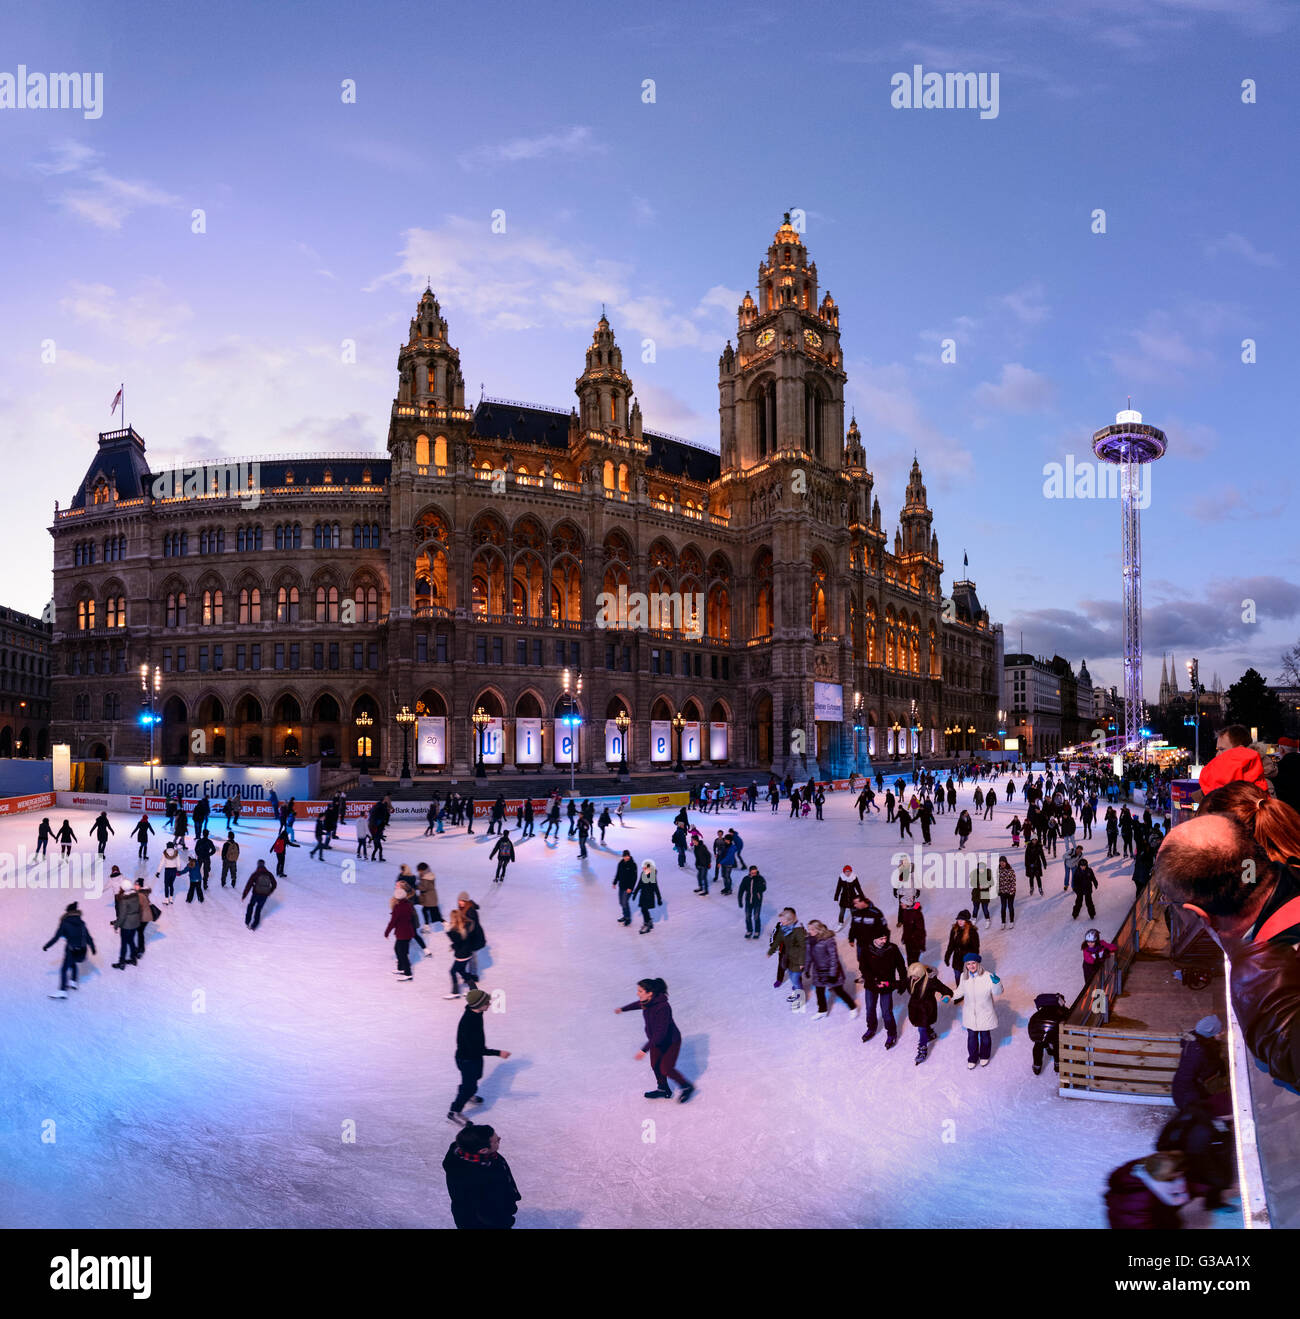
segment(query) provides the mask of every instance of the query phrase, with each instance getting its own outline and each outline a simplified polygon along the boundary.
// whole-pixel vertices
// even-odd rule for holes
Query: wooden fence
[[[1058,1032],[1060,1094],[1065,1097],[1105,1096],[1129,1102],[1169,1103],[1173,1075],[1182,1050],[1180,1033],[1109,1027],[1112,1006],[1123,991],[1124,980],[1140,951],[1163,951],[1169,942],[1162,915],[1163,901],[1153,882],[1147,884],[1122,922],[1114,940],[1118,950],[1080,992]]]

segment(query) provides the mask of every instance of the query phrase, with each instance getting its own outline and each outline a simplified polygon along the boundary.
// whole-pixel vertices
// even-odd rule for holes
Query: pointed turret
[[[574,382],[579,401],[581,427],[590,430],[614,430],[626,432],[629,426],[629,404],[632,393],[632,382],[623,370],[621,353],[609,323],[603,312],[586,353],[586,364],[583,374]]]
[[[430,287],[426,287],[410,323],[408,341],[399,352],[399,403],[441,407],[464,408],[464,380],[460,368],[458,351],[448,342],[448,324],[442,316],[437,299]]]

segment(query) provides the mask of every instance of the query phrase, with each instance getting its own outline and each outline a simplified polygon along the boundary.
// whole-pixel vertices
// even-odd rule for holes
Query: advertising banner
[[[652,720],[650,724],[650,758],[653,763],[669,763],[672,759],[671,726],[670,721],[662,720]]]
[[[724,722],[711,722],[709,726],[710,736],[710,746],[709,757],[711,761],[724,761],[728,759],[728,724]]]
[[[605,759],[607,763],[620,762],[624,756],[624,736],[613,719],[605,721]],[[632,735],[630,726],[627,734]]]
[[[107,767],[109,793],[166,795],[168,791],[188,800],[194,800],[206,795],[211,798],[239,797],[244,803],[268,800],[270,791],[274,790],[282,801],[292,797],[314,799],[319,778],[319,767],[315,764],[299,768],[272,766],[249,767],[222,765],[150,766],[109,763]]]
[[[839,722],[843,719],[843,688],[841,684],[814,682],[814,721]]]
[[[540,765],[542,761],[542,722],[540,718],[520,718],[515,720],[515,764],[520,765]]]
[[[683,724],[681,735],[682,748],[681,755],[682,762],[697,762],[701,760],[702,750],[701,746],[700,723],[696,721],[688,721]]]
[[[8,815],[51,807],[55,806],[56,798],[54,792],[46,792],[23,797],[12,797],[0,799],[0,815]]]
[[[416,765],[427,766],[440,766],[448,764],[447,751],[446,717],[430,717],[418,717],[416,722],[417,758]]]
[[[55,791],[65,791],[71,789],[71,760],[69,744],[55,744],[52,748],[52,786]]]
[[[579,738],[581,730],[580,726],[570,726],[561,718],[555,718],[554,723],[554,764],[559,765],[577,764],[580,747]]]

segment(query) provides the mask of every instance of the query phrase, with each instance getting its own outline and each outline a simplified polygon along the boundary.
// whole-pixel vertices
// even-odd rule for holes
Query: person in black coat
[[[449,1120],[464,1126],[468,1124],[461,1114],[466,1104],[484,1102],[475,1092],[483,1073],[483,1060],[485,1056],[496,1056],[506,1059],[511,1056],[509,1051],[486,1048],[483,1016],[491,1002],[491,996],[485,991],[476,987],[466,992],[465,1005],[457,1031],[455,1062],[461,1076],[461,1084],[447,1114]]]
[[[657,1084],[657,1089],[645,1093],[645,1098],[671,1098],[670,1080],[676,1081],[680,1087],[679,1102],[688,1102],[695,1086],[675,1068],[682,1041],[668,1001],[666,983],[660,978],[646,978],[637,983],[637,1001],[613,1010],[617,1013],[640,1011],[644,1019],[646,1042],[636,1056],[639,1060],[648,1054]]]
[[[510,839],[508,830],[502,828],[500,834],[489,855],[490,859],[494,857],[498,858],[494,881],[498,883],[504,882],[508,865],[515,859],[515,853],[514,846]],[[499,826],[503,824],[503,820],[495,821]]]
[[[914,898],[910,904],[900,908],[898,924],[902,931],[902,940],[905,952],[906,960],[909,965],[918,961],[921,953],[926,948],[927,938],[924,917],[919,899]]]
[[[886,1030],[886,1049],[892,1049],[897,1042],[897,1032],[892,1003],[893,993],[902,989],[907,978],[902,955],[885,928],[870,944],[858,944],[858,959],[866,1000],[866,1015],[867,1029],[861,1038],[865,1044],[877,1033],[877,1007],[878,1003]]]
[[[443,1162],[453,1219],[458,1229],[508,1229],[513,1227],[520,1195],[508,1164],[499,1153],[500,1137],[490,1125],[466,1124],[449,1147]]]
[[[73,989],[78,988],[77,966],[85,958],[87,946],[92,953],[97,952],[94,941],[87,928],[77,903],[73,902],[67,906],[55,934],[43,947],[43,951],[47,950],[61,938],[65,941],[64,958],[61,969],[59,991],[51,992],[50,997],[63,999],[67,997],[68,978],[70,972]]]
[[[693,850],[697,873],[697,885],[695,892],[700,895],[707,896],[710,872],[714,859],[707,844],[701,838],[696,841]]]
[[[873,941],[881,931],[888,931],[888,923],[881,910],[863,895],[853,899],[853,909],[849,932],[846,936],[850,944],[855,945],[860,959],[862,949]]]
[[[1036,1010],[1029,1020],[1027,1032],[1033,1044],[1033,1072],[1036,1076],[1042,1072],[1045,1054],[1052,1057],[1055,1071],[1059,1074],[1058,1029],[1060,1022],[1066,1019],[1069,1009],[1063,996],[1059,994],[1040,994],[1035,999]]]
[[[616,889],[622,913],[619,923],[629,927],[632,922],[631,911],[631,897],[637,886],[638,880],[637,866],[629,851],[625,849],[617,865],[615,878],[612,882]]]
[[[926,1059],[938,1013],[936,999],[939,995],[950,999],[955,992],[938,980],[932,969],[915,961],[907,967],[909,996],[908,1007],[908,1019],[919,1031],[918,1051],[914,1061],[918,1065]]]
[[[1071,886],[1075,894],[1075,901],[1072,913],[1072,919],[1078,919],[1081,907],[1085,905],[1090,918],[1095,918],[1096,913],[1092,895],[1099,882],[1086,859],[1081,859],[1074,871]]]

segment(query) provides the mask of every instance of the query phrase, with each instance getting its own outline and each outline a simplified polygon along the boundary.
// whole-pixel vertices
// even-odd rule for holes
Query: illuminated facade
[[[845,427],[839,313],[787,216],[759,268],[757,299],[747,293],[719,363],[720,454],[646,429],[610,323],[598,321],[569,412],[489,398],[466,408],[463,374],[436,296],[426,289],[401,350],[386,454],[307,455],[259,461],[257,508],[247,496],[252,467],[230,493],[216,468],[158,497],[141,438],[132,430],[105,434],[71,507],[55,515],[55,733],[83,756],[142,759],[149,737],[138,721],[141,664],[161,668],[162,758],[278,763],[316,759],[393,772],[402,760],[402,736],[393,716],[405,705],[417,714],[422,772],[469,774],[478,748],[471,718],[479,708],[493,720],[485,740],[503,768],[565,764],[555,720],[568,712],[561,672],[582,672],[580,770],[603,770],[621,758],[615,717],[628,715],[627,762],[636,771],[676,762],[808,774],[908,756],[913,739],[923,759],[972,742],[944,736],[957,715],[986,739],[995,729],[998,673],[994,629],[976,600],[944,601],[937,542],[919,464],[914,462],[891,548],[856,421]],[[623,596],[703,601],[699,617],[603,618],[597,599]]]

